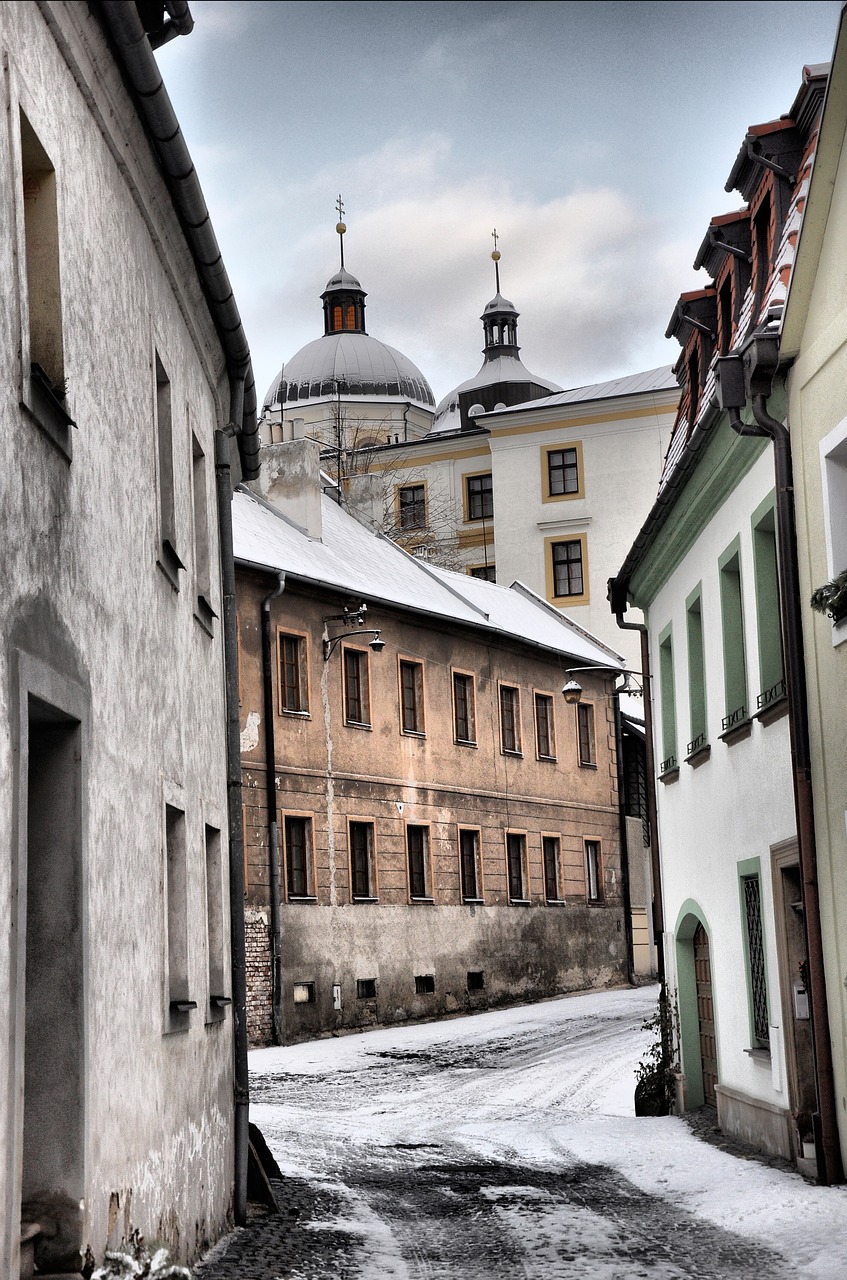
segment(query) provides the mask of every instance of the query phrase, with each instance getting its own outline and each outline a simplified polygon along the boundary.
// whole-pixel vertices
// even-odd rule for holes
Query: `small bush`
[[[116,1250],[106,1252],[103,1266],[96,1268],[91,1274],[91,1280],[191,1280],[190,1272],[187,1268],[174,1264],[170,1259],[169,1251],[163,1247],[149,1246],[137,1230]]]
[[[636,1070],[635,1113],[640,1116],[659,1116],[671,1114],[675,1095],[675,1077],[678,1067],[673,1055],[675,1012],[664,982],[661,988],[656,1012],[642,1024],[642,1030],[654,1032],[655,1037]]]

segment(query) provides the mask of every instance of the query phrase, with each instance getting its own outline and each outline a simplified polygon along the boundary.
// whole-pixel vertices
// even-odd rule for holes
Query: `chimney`
[[[357,521],[373,531],[382,530],[384,520],[384,489],[382,476],[371,473],[360,473],[344,477],[342,488],[344,507]]]
[[[316,441],[303,438],[263,446],[260,451],[260,476],[251,487],[289,519],[301,527],[314,539],[320,539],[322,530],[320,468],[320,446]]]

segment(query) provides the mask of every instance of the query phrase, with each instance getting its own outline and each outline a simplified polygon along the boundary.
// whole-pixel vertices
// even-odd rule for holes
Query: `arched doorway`
[[[689,899],[680,912],[676,929],[676,957],[678,1013],[683,1068],[686,1080],[686,1105],[690,1110],[705,1103],[716,1105],[716,1087],[718,1080],[717,1023],[712,978],[712,961],[709,932],[704,914],[697,904]]]

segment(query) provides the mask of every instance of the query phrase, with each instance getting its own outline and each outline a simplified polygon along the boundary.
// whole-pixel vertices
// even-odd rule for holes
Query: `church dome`
[[[272,383],[265,397],[264,408],[281,403],[285,406],[334,396],[340,391],[344,398],[357,397],[409,401],[431,410],[435,402],[429,383],[414,363],[394,348],[362,332],[338,332],[327,334],[309,343],[295,354]]]

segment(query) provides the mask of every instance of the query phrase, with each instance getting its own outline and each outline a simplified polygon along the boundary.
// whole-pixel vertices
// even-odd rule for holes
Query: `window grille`
[[[758,875],[744,877],[743,881],[749,961],[749,974],[753,1019],[753,1033],[759,1047],[769,1046],[769,1023],[764,944],[762,928],[760,879]]]

